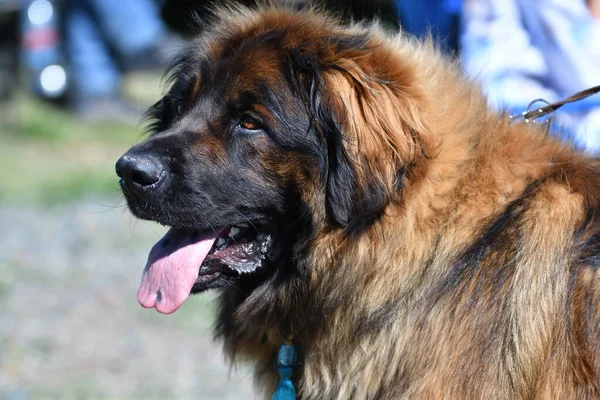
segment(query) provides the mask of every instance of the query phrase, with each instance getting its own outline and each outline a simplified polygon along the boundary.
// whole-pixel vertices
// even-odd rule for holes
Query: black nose
[[[136,186],[147,187],[156,184],[159,180],[165,168],[158,158],[152,156],[127,153],[116,162],[116,173],[122,180],[124,182],[132,186]]]

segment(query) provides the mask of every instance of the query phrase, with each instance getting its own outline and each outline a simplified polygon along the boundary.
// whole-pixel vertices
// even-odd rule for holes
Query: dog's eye
[[[178,102],[177,105],[176,111],[178,116],[181,116],[184,110],[184,106],[182,102]]]
[[[260,129],[260,125],[259,125],[258,121],[249,115],[245,114],[246,115],[243,115],[239,123],[239,126],[247,130],[256,130]]]

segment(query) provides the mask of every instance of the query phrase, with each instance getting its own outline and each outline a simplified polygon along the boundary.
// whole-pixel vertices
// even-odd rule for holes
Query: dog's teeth
[[[229,232],[229,237],[234,238],[240,231],[240,229],[236,227],[232,227]]]
[[[236,269],[239,274],[244,275],[252,273],[257,268],[253,266],[239,266],[241,267],[237,267]]]
[[[217,242],[217,247],[220,247],[226,244],[226,240],[223,238],[219,238]]]
[[[247,229],[249,226],[249,225],[245,223],[243,223],[236,225],[236,226],[243,229]]]

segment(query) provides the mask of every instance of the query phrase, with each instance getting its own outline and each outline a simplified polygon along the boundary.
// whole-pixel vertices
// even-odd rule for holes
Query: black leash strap
[[[526,123],[532,121],[551,113],[557,110],[566,104],[578,101],[600,92],[600,85],[581,91],[571,96],[564,100],[546,105],[546,106],[538,108],[533,110],[529,110],[515,116],[511,116],[511,120],[524,119]]]

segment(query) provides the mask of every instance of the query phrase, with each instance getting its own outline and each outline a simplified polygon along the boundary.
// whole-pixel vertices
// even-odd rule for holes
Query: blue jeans
[[[165,29],[160,18],[160,11],[154,0],[67,0],[65,14],[66,51],[70,61],[71,75],[75,96],[115,96],[118,90],[121,74],[114,56],[116,54],[123,57],[132,57],[150,48],[164,36]]]

